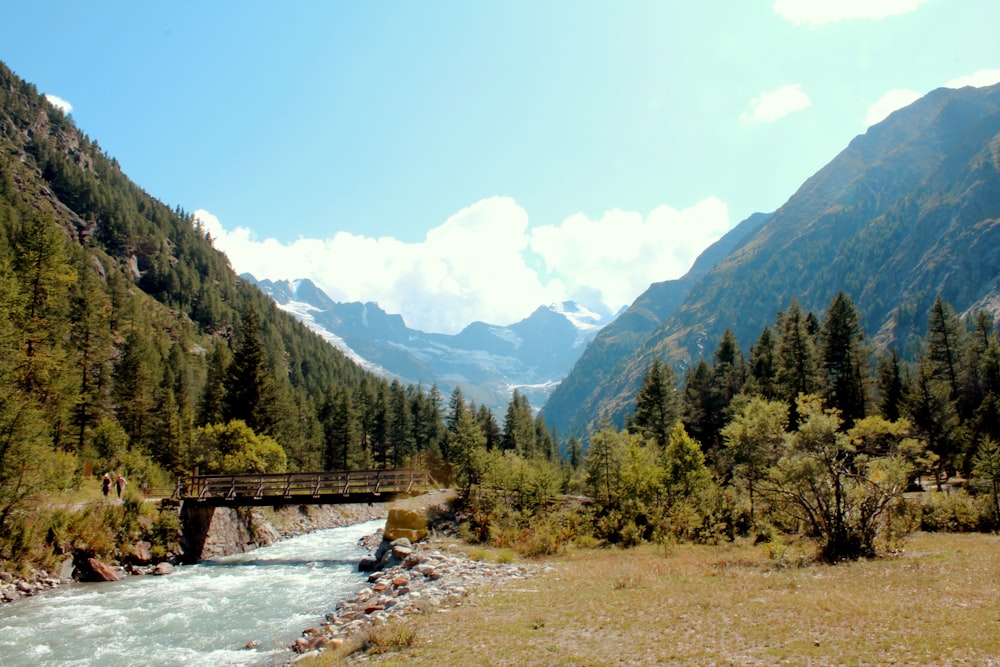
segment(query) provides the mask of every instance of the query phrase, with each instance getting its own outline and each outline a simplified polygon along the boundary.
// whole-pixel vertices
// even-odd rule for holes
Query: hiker
[[[109,495],[112,482],[110,475],[108,473],[104,473],[102,481],[102,492],[104,497],[107,498]]]
[[[119,500],[123,491],[127,484],[127,482],[123,476],[119,473],[116,473],[116,477],[115,484],[116,489]]]

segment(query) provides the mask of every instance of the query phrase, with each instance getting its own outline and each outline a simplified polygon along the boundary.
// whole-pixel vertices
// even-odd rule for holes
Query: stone
[[[72,579],[75,568],[73,558],[70,556],[63,560],[59,569],[59,578],[65,581]]]
[[[135,562],[139,564],[149,564],[152,560],[151,543],[144,541],[139,541],[134,544],[132,557]]]
[[[374,556],[365,556],[359,561],[358,568],[359,572],[370,572],[374,571],[378,568],[379,562]]]
[[[110,566],[95,558],[87,558],[87,564],[90,569],[91,575],[88,579],[90,581],[117,581],[119,577]]]
[[[388,515],[384,532],[384,538],[390,542],[404,537],[413,543],[427,536],[427,519],[425,514],[410,510],[396,509],[390,509]]]
[[[172,574],[174,570],[173,566],[169,563],[165,562],[161,562],[156,565],[152,571],[152,574],[160,576]]]

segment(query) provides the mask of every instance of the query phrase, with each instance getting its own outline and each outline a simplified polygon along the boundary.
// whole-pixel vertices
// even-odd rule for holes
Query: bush
[[[972,532],[989,530],[992,526],[991,511],[988,498],[984,496],[973,496],[963,489],[946,492],[929,491],[922,496],[920,525],[922,530],[933,532]]]

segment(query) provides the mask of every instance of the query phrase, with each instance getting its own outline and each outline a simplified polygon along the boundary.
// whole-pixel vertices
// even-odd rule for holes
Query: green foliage
[[[273,438],[255,433],[248,425],[240,420],[234,420],[224,424],[208,425],[199,429],[195,434],[194,449],[194,462],[206,473],[213,474],[236,473],[276,473],[285,472],[287,463],[285,452]]]
[[[661,364],[657,358],[651,365],[635,398],[635,412],[630,425],[630,430],[641,435],[646,439],[653,439],[661,449],[665,447],[671,430],[678,418],[678,407],[675,392],[676,381],[672,367]]]
[[[753,397],[743,407],[742,411],[724,428],[722,433],[728,455],[734,466],[734,472],[738,479],[745,483],[749,494],[751,519],[754,515],[755,489],[761,480],[765,478],[768,470],[778,459],[788,423],[788,406],[783,402],[769,400],[759,397]]]
[[[1000,444],[991,438],[987,437],[980,442],[972,463],[972,470],[975,486],[989,498],[993,516],[993,526],[1000,526]]]
[[[993,509],[987,496],[973,496],[963,489],[954,489],[946,492],[928,491],[921,500],[920,529],[931,532],[974,532],[988,530],[994,526],[992,513]]]
[[[766,479],[764,491],[775,511],[807,526],[821,542],[821,556],[828,561],[876,556],[877,540],[884,531],[886,513],[902,500],[912,469],[911,459],[919,453],[919,446],[901,434],[904,429],[887,422],[865,422],[846,432],[839,431],[841,422],[838,410],[824,409],[819,398],[804,396],[799,401],[800,428],[787,436],[784,452]],[[882,447],[870,446],[872,440],[882,443]]]

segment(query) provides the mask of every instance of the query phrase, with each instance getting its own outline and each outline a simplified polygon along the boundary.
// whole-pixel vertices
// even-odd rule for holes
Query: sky
[[[455,333],[474,320],[503,325],[521,320],[541,305],[570,300],[610,314],[632,303],[651,283],[683,276],[699,253],[754,211],[774,211],[855,137],[896,109],[941,86],[988,85],[1000,80],[1000,3],[993,0],[488,0],[235,2],[34,0],[5,6],[0,60],[72,116],[78,127],[118,161],[133,181],[163,202],[195,214],[237,271],[273,280],[311,278],[336,301],[373,301],[422,331]]]

